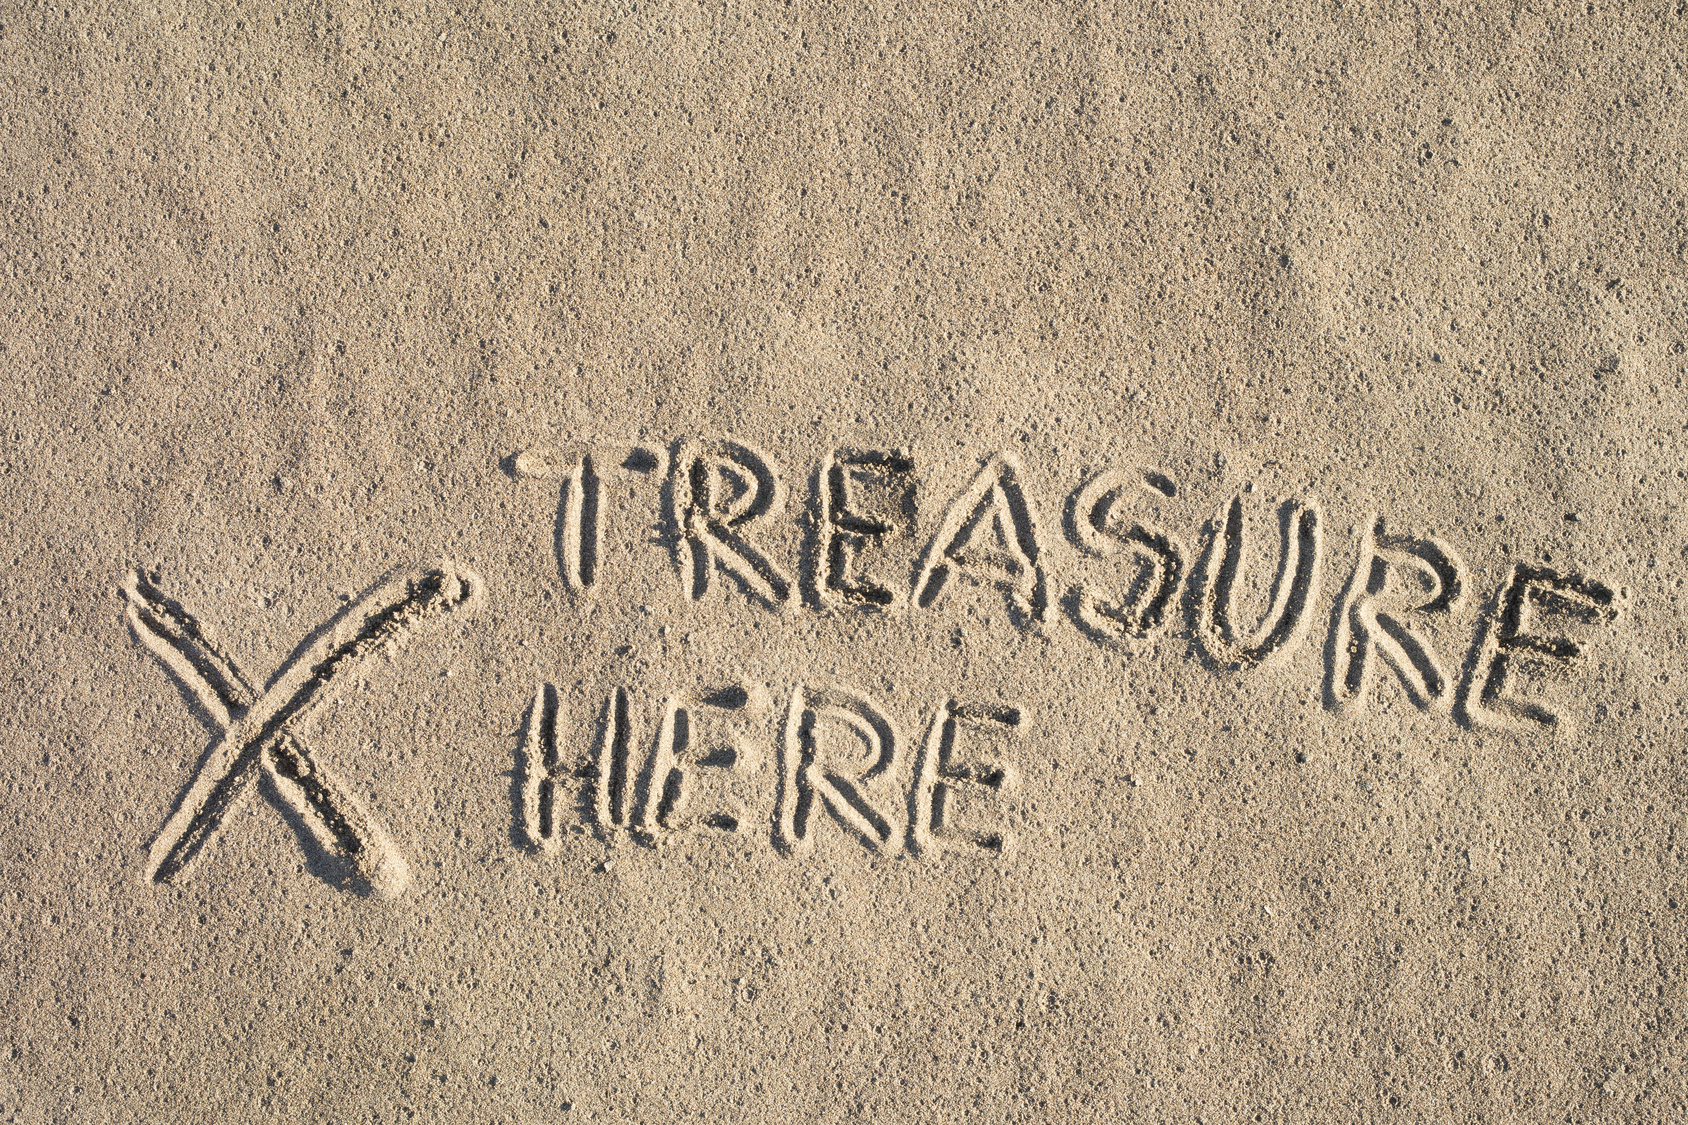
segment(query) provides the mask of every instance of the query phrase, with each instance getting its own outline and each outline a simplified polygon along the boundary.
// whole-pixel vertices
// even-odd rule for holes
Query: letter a
[[[940,599],[952,577],[960,576],[977,583],[993,585],[1006,592],[1012,611],[1031,624],[1042,624],[1048,607],[1047,578],[1041,562],[1042,551],[1039,530],[1021,483],[1023,470],[1017,457],[1004,451],[991,458],[964,491],[953,502],[923,558],[914,587],[914,603],[924,609]]]

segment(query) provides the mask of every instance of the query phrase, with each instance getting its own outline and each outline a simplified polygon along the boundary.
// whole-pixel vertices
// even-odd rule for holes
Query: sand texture
[[[0,1122],[1492,1123],[1688,1121],[1684,725],[1688,389],[1688,4],[825,4],[101,4],[0,6],[1,607],[6,691],[0,701]]]

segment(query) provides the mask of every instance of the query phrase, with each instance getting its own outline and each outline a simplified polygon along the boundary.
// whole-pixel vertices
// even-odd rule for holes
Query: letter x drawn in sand
[[[260,694],[206,635],[198,621],[136,572],[123,583],[128,622],[143,643],[202,705],[219,731],[175,809],[151,847],[146,872],[149,881],[168,882],[190,865],[260,774],[266,774],[278,799],[323,849],[350,864],[369,891],[387,898],[399,896],[411,880],[407,863],[382,826],[306,744],[301,731],[313,713],[373,655],[392,651],[413,632],[478,602],[482,586],[478,576],[449,562],[435,561],[388,576],[305,639]]]

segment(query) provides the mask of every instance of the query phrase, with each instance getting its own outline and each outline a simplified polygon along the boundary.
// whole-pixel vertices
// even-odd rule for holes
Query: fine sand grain
[[[0,357],[7,385],[0,458],[0,635],[10,687],[0,702],[0,1122],[1031,1123],[1680,1122],[1688,1119],[1683,851],[1688,283],[1688,5],[821,4],[177,4],[169,1],[0,10]]]

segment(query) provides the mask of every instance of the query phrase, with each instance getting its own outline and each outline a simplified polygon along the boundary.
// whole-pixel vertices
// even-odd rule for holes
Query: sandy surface
[[[1688,281],[1688,13],[1679,3],[1486,6],[834,5],[10,6],[0,16],[3,621],[0,1121],[391,1122],[1659,1122],[1684,1120],[1683,607]]]

